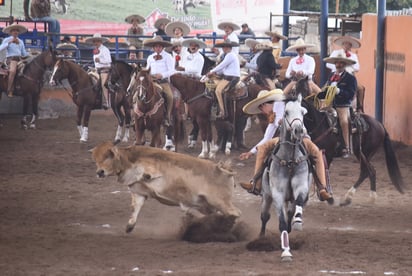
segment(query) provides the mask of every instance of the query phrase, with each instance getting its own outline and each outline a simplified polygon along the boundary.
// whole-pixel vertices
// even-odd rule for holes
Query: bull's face
[[[96,163],[97,168],[96,173],[97,177],[102,178],[108,176],[117,175],[118,171],[116,168],[116,164],[119,161],[117,157],[116,152],[112,149],[114,149],[113,143],[107,142],[97,146],[91,150],[93,159]]]

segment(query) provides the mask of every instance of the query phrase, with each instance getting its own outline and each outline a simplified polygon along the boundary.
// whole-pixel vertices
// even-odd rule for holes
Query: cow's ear
[[[113,158],[116,159],[120,159],[120,155],[119,148],[116,146],[112,147],[110,150],[111,154],[113,154]]]

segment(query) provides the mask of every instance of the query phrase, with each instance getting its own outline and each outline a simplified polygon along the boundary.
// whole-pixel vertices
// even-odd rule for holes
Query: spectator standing
[[[40,21],[44,21],[48,22],[48,31],[55,34],[51,37],[54,44],[58,43],[60,39],[59,37],[60,31],[60,22],[56,19],[51,16],[51,11],[50,0],[24,0],[24,11],[25,19],[27,20]],[[30,6],[30,16],[29,13],[29,4]]]
[[[248,25],[247,23],[243,23],[241,26],[240,38],[239,38],[241,43],[246,42],[244,41],[248,38],[253,38],[255,37],[255,33],[252,30]]]
[[[145,18],[137,14],[132,14],[125,18],[125,21],[130,24],[132,24],[131,26],[127,31],[128,39],[127,37],[127,42],[129,46],[133,45],[137,49],[141,49],[142,47],[142,40],[137,36],[141,36],[145,33],[144,32],[143,28],[139,25],[145,22]],[[137,55],[138,59],[143,59],[143,52],[139,51]]]
[[[170,39],[167,35],[165,31],[165,28],[167,24],[171,22],[171,20],[167,18],[159,18],[155,21],[154,26],[157,30],[152,35],[161,36],[163,40],[168,41],[170,41]]]

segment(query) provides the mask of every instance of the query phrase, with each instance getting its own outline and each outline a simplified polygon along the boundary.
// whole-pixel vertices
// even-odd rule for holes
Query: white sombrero
[[[266,50],[273,49],[273,45],[270,41],[266,40],[261,42],[257,45],[256,46],[256,50]]]
[[[190,44],[193,43],[198,45],[200,47],[198,48],[204,49],[202,48],[207,48],[207,44],[203,41],[199,39],[193,38],[187,38],[189,39],[185,39],[182,43],[182,46],[185,47],[190,47]]]
[[[125,22],[130,23],[128,24],[132,24],[133,19],[134,20],[138,20],[136,21],[140,24],[145,22],[145,18],[143,16],[135,14],[131,15],[130,15],[125,18]]]
[[[152,47],[156,45],[160,45],[164,47],[164,48],[172,46],[172,43],[168,41],[162,40],[164,39],[160,36],[155,36],[154,38],[150,38],[143,41],[143,46],[150,47]]]
[[[12,30],[16,30],[20,33],[18,34],[24,33],[28,31],[26,27],[25,26],[14,23],[6,27],[2,30],[3,33],[10,34]]]
[[[349,36],[340,36],[342,37],[338,37],[333,41],[336,45],[343,46],[344,41],[345,42],[347,42],[351,43],[353,49],[354,48],[360,48],[361,44],[360,41],[353,37]]]
[[[103,36],[99,33],[95,33],[92,37],[89,37],[85,39],[85,42],[88,43],[93,43],[93,41],[102,41],[102,43],[105,43],[109,41],[109,39],[105,37],[101,37]]]
[[[305,43],[303,39],[301,38],[300,38],[296,40],[295,44],[291,46],[286,49],[286,52],[290,52],[295,51],[298,49],[303,48],[310,48],[315,46],[316,45],[312,44]]]
[[[176,35],[174,35],[174,31],[176,28],[180,28],[182,30],[183,36],[187,36],[190,32],[190,26],[183,22],[179,21],[174,21],[176,22],[171,22],[167,24],[165,28],[165,32],[168,36],[172,37]]]
[[[275,89],[270,91],[266,90],[261,90],[258,95],[255,99],[247,103],[242,109],[244,113],[252,115],[262,113],[260,109],[259,108],[260,105],[267,102],[276,101],[282,101],[286,98],[285,97],[282,90],[280,89]]]
[[[289,38],[283,35],[278,33],[279,32],[273,31],[266,31],[265,34],[271,37],[277,37],[282,40],[286,40]]]
[[[171,20],[167,18],[160,18],[156,20],[154,24],[154,27],[158,29],[159,29],[159,28],[162,24],[167,25],[170,21],[171,23]]]
[[[76,45],[71,43],[59,43],[58,45],[57,43],[56,49],[70,50],[74,50],[78,49]]]
[[[224,30],[225,27],[228,26],[233,30],[235,31],[236,30],[240,30],[240,28],[237,24],[230,22],[222,22],[218,24],[218,29],[223,30]]]
[[[248,48],[252,49],[256,47],[256,44],[257,46],[260,42],[252,38],[248,38],[245,40],[245,44]]]
[[[347,65],[346,66],[355,64],[357,62],[353,60],[346,57],[346,54],[344,50],[342,49],[341,51],[340,49],[336,56],[331,57],[327,57],[322,60],[325,61],[327,63],[335,64],[337,62],[343,62]]]

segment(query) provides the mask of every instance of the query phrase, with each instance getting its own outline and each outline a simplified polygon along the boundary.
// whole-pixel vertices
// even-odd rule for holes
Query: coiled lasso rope
[[[316,95],[314,101],[314,105],[318,110],[321,108],[329,107],[332,105],[335,95],[336,97],[337,91],[337,87],[335,86],[328,86],[326,90],[326,94],[324,99],[319,99]],[[322,105],[321,103],[322,100]]]

